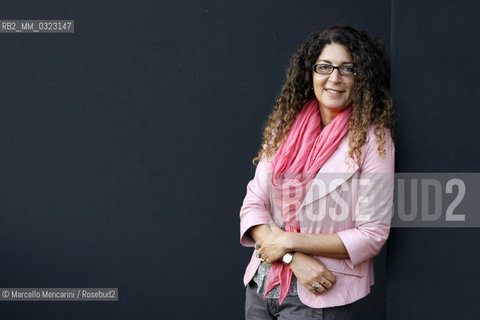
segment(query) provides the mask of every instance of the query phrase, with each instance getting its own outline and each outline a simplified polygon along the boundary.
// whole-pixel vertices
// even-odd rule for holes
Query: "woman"
[[[263,137],[263,146],[255,160],[259,160],[254,179],[249,182],[240,215],[241,244],[255,248],[244,277],[246,291],[246,319],[351,319],[352,303],[368,294],[374,282],[372,258],[379,252],[389,234],[393,194],[394,148],[391,137],[393,108],[389,88],[389,63],[383,46],[368,34],[349,27],[335,26],[312,35],[299,47],[291,59],[286,81],[265,127]]]

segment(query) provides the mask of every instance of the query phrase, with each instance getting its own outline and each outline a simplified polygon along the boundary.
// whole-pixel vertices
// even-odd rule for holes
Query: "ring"
[[[256,257],[261,259],[261,254],[258,252],[256,252]]]
[[[255,244],[255,248],[258,249],[261,247],[259,242],[257,241]]]
[[[326,283],[328,282],[324,280],[323,282],[322,280],[322,285],[328,284]]]
[[[262,258],[259,258],[261,262],[265,262],[266,261]]]
[[[315,291],[318,291],[320,289],[320,285],[319,284],[315,284],[311,286],[313,287]]]

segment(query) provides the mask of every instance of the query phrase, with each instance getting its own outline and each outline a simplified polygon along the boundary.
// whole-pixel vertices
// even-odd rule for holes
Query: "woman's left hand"
[[[270,264],[280,259],[287,253],[291,251],[291,232],[285,232],[274,223],[270,221],[271,232],[267,235],[261,240],[256,243],[256,248],[260,258],[265,262]]]

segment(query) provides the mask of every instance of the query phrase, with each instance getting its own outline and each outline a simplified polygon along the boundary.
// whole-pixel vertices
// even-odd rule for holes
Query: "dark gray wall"
[[[239,245],[239,209],[253,169],[251,162],[260,143],[261,129],[284,79],[284,71],[295,48],[311,32],[335,23],[348,23],[375,33],[389,43],[390,3],[382,1],[297,2],[153,1],[97,1],[87,2],[32,1],[0,4],[1,17],[23,19],[75,19],[75,34],[7,34],[0,37],[2,72],[0,123],[2,213],[0,217],[0,282],[2,287],[119,287],[119,303],[3,303],[0,307],[0,316],[23,319],[41,315],[53,319],[188,319],[242,319],[244,299],[243,273],[251,251]],[[369,308],[367,299],[362,308],[381,319],[385,311],[385,279],[379,274],[378,296],[368,297],[378,308]],[[373,20],[357,13],[366,11],[365,4],[381,19]],[[380,271],[385,264],[384,258],[379,260]]]
[[[460,105],[478,116],[475,83],[474,42],[467,42],[467,62],[460,51],[423,53],[422,32],[442,50],[443,37],[425,26],[424,17],[444,27],[447,10],[438,12],[424,5],[416,13],[413,0],[402,6],[394,2],[393,21],[390,1],[342,1],[267,2],[183,1],[29,1],[0,3],[1,19],[75,19],[75,34],[2,34],[0,38],[1,80],[0,93],[0,168],[2,203],[0,210],[0,287],[119,287],[119,302],[1,303],[1,318],[138,319],[154,318],[169,319],[243,319],[244,292],[241,280],[251,251],[238,245],[238,211],[254,169],[250,162],[260,143],[261,129],[284,80],[284,71],[295,48],[309,33],[335,23],[350,24],[379,36],[389,45],[393,33],[394,91],[400,116],[397,166],[403,171],[440,170],[478,171],[478,153],[470,148],[457,147],[453,137],[476,137],[475,117],[459,117],[453,134],[438,124],[452,117],[443,112],[426,125],[412,110],[435,111],[443,101],[444,112],[457,107],[456,100],[415,100],[419,96],[434,96],[438,91],[427,66],[412,77],[403,67],[405,62],[417,65],[427,57],[442,60],[456,53],[452,73],[435,76],[446,93],[445,83],[467,83],[472,100],[466,99]],[[441,230],[393,230],[388,253],[388,313],[392,319],[412,318],[404,302],[426,312],[425,305],[431,306],[429,286],[446,284],[448,292],[436,290],[445,309],[445,299],[473,310],[466,296],[454,301],[451,281],[437,265],[460,268],[461,273],[454,276],[463,289],[470,288],[467,279],[475,278],[474,244],[480,242],[476,230],[458,232]],[[385,250],[376,261],[377,282],[371,295],[356,305],[357,319],[385,319],[387,298]],[[461,266],[441,258],[453,251],[469,263]],[[446,151],[435,139],[440,131],[454,152]],[[465,19],[450,20],[453,35],[465,34],[456,29]],[[415,131],[424,134],[429,147],[420,146]],[[473,13],[464,7],[462,11],[473,28]],[[430,267],[427,253],[438,250]],[[404,271],[411,263],[419,273]],[[431,94],[420,94],[417,85]],[[409,59],[413,47],[415,58]],[[412,159],[415,152],[422,157]]]
[[[479,5],[472,1],[408,1],[394,0],[392,6],[392,74],[393,90],[398,118],[396,170],[400,172],[480,172],[480,151],[477,144],[480,133],[479,73],[480,29],[478,22],[480,15]],[[476,290],[480,280],[480,230],[476,228],[411,228],[407,229],[393,229],[388,244],[388,319],[477,319],[480,312]],[[480,212],[467,212],[472,215]],[[475,193],[479,190],[468,190]]]

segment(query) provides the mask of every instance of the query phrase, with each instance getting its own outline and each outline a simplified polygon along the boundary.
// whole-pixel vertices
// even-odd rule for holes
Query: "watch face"
[[[293,256],[292,254],[288,253],[284,255],[282,260],[283,260],[284,263],[288,265],[289,264],[291,263]]]

